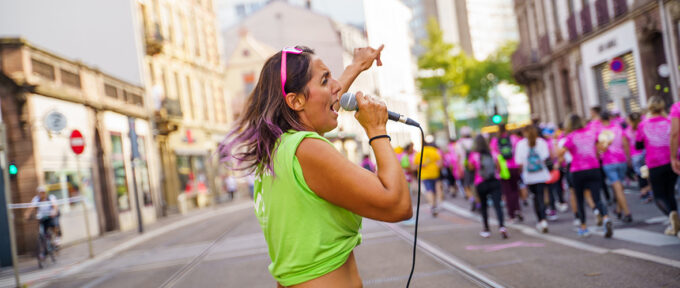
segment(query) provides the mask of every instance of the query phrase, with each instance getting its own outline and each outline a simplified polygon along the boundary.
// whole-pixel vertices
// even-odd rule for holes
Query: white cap
[[[38,193],[42,192],[46,192],[46,187],[42,185],[41,185],[37,187],[37,191]]]

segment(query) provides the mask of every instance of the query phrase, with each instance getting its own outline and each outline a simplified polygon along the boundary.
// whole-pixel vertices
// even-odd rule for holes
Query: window
[[[203,106],[204,120],[209,121],[210,119],[209,115],[211,103],[212,95],[212,90],[210,86],[203,82],[202,81],[201,86],[202,88],[204,93],[202,94],[204,95],[203,100]]]
[[[50,80],[55,80],[55,73],[54,66],[51,65],[36,59],[31,59],[32,66],[32,70],[33,74],[43,77]]]
[[[235,7],[237,16],[241,18],[247,17],[246,10],[245,4],[237,4]]]
[[[60,69],[61,75],[61,80],[63,84],[76,88],[80,89],[81,88],[81,84],[80,75],[76,73],[73,73],[63,69]]]
[[[189,116],[188,114],[189,119],[194,119],[193,115],[195,115],[195,111],[193,93],[192,88],[191,81],[189,76],[186,76],[186,89],[187,91],[186,96],[186,100],[189,104],[189,112],[190,110]]]
[[[205,162],[205,157],[203,156],[177,155],[177,169],[180,182],[180,190],[187,194],[200,193],[208,193],[207,176],[207,172]]]
[[[121,212],[130,210],[129,190],[128,190],[123,149],[122,139],[120,133],[111,133],[110,137],[111,143],[111,165],[114,175],[114,181],[118,210]]]
[[[116,99],[118,98],[118,92],[116,87],[112,85],[108,84],[106,84],[104,85],[105,91],[105,95],[111,98]]]

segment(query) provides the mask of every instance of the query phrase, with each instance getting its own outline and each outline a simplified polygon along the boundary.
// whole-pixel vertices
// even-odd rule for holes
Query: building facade
[[[218,143],[224,139],[232,117],[224,86],[223,56],[213,0],[193,1],[147,0],[137,2],[137,11],[140,21],[139,30],[143,31],[145,87],[150,92],[157,132],[157,148],[162,169],[162,187],[163,193],[162,214],[181,212],[196,206],[201,207],[219,199],[226,191],[222,179],[225,173],[214,154]]]
[[[647,99],[654,95],[662,96],[668,106],[678,100],[671,78],[678,72],[671,67],[678,67],[678,26],[680,18],[680,4],[676,1],[630,0],[535,1],[515,1],[515,10],[520,31],[520,44],[513,57],[513,69],[517,80],[526,87],[533,113],[544,121],[560,123],[568,113],[574,112],[585,116],[590,107],[599,106],[606,109],[616,109],[626,114],[644,109]]]
[[[154,182],[156,168],[148,152],[153,150],[151,121],[145,107],[143,87],[129,83],[85,65],[56,55],[17,38],[2,38],[0,42],[0,72],[7,81],[0,90],[3,121],[7,127],[8,159],[18,167],[18,173],[10,179],[12,203],[30,203],[39,185],[44,185],[49,193],[64,201],[77,196],[85,197],[85,205],[65,202],[59,205],[64,244],[86,238],[84,212],[89,214],[89,228],[92,235],[116,229],[127,230],[137,227],[135,208],[139,202],[142,220],[148,224],[156,219],[155,207],[160,201]],[[38,231],[38,221],[22,221],[24,210],[15,210],[19,252],[32,251]],[[70,134],[77,129],[83,136],[85,147],[81,155],[76,155],[71,149]],[[133,161],[132,149],[136,146],[140,156]]]

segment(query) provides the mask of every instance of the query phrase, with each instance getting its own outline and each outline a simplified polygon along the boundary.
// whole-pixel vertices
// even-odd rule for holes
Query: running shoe
[[[611,238],[613,234],[613,225],[612,221],[608,218],[606,219],[604,219],[605,232],[604,237],[607,238]]]
[[[508,239],[509,236],[508,235],[507,231],[505,227],[501,227],[500,226],[499,231],[503,239]]]
[[[582,238],[584,238],[590,236],[590,233],[587,228],[579,228],[578,231],[578,236]]]
[[[669,220],[671,228],[673,233],[670,235],[676,235],[679,230],[680,232],[680,218],[678,217],[678,213],[675,211],[671,211],[669,215]]]
[[[559,203],[557,206],[557,208],[560,213],[564,213],[564,212],[568,211],[568,207],[567,203]]]
[[[491,234],[490,233],[490,232],[485,230],[480,232],[480,236],[484,238],[489,238]]]
[[[438,210],[437,207],[432,207],[431,209],[431,213],[434,218],[436,218],[438,214]]]
[[[602,226],[603,224],[603,217],[600,213],[598,209],[594,209],[593,211],[596,216],[597,220],[597,226]]]
[[[546,211],[546,217],[548,221],[555,221],[559,218],[556,211],[551,209],[548,209],[548,211]]]
[[[536,224],[536,228],[539,232],[544,233],[548,233],[548,224],[546,220],[542,220],[542,221]]]
[[[633,221],[632,214],[627,215],[623,216],[622,221],[625,223],[632,223]]]

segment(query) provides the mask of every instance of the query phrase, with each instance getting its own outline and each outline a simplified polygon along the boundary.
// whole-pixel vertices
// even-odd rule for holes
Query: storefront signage
[[[76,155],[80,155],[84,150],[85,146],[85,141],[80,131],[76,129],[74,130],[73,130],[70,136],[70,145],[72,150]]]
[[[67,119],[65,115],[55,110],[51,110],[53,111],[48,112],[45,117],[43,121],[46,129],[54,133],[58,133],[66,127],[67,123]]]
[[[617,43],[616,39],[613,39],[599,45],[598,48],[598,52],[602,52],[606,50],[616,46],[617,44]]]

